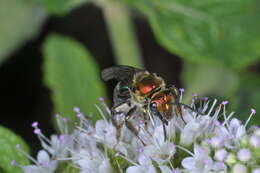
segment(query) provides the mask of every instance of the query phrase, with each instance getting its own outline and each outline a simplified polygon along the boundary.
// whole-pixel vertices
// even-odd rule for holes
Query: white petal
[[[167,152],[170,157],[171,157],[175,154],[176,150],[176,148],[174,144],[172,143],[168,143],[167,146]]]
[[[196,140],[196,139],[200,134],[200,127],[199,123],[193,122],[189,122],[184,128],[181,133],[181,139],[180,143],[186,146],[190,145],[190,144]]]
[[[150,158],[145,154],[140,154],[138,158],[138,163],[139,161],[140,165],[145,166],[153,164],[152,163]]]
[[[172,170],[167,166],[163,165],[158,167],[160,168],[160,169],[162,173],[172,173]]]
[[[208,158],[204,158],[206,159],[201,161],[205,162],[203,163],[204,165],[204,170],[208,170],[207,171],[212,169],[213,165],[213,161],[210,157],[206,157]]]
[[[150,165],[148,168],[147,173],[156,173],[156,170],[153,165]]]
[[[22,168],[25,173],[35,173],[43,171],[42,170],[42,168],[35,165],[30,165],[28,166],[23,166]]]
[[[217,136],[222,136],[220,137],[225,138],[229,136],[230,136],[230,135],[227,129],[225,128],[227,127],[222,126],[218,126],[220,127],[216,128],[216,132]]]
[[[159,145],[163,143],[164,141],[164,136],[163,125],[159,125],[161,126],[157,126],[155,129],[154,134],[154,141],[155,143],[159,143]]]
[[[232,129],[236,129],[241,125],[240,121],[236,118],[233,118],[230,122],[230,126]]]
[[[61,145],[60,144],[60,140],[59,140],[57,135],[52,135],[51,137],[51,141],[52,145],[57,146]]]
[[[116,130],[114,126],[110,123],[105,121],[106,120],[98,120],[95,127],[96,128],[96,132],[95,136],[100,142],[104,142],[107,146],[111,148],[115,146],[117,142],[116,137]]]
[[[107,122],[104,120],[98,120],[95,125],[96,134],[101,137],[105,135],[103,134],[108,132],[106,132],[106,127],[108,122]]]
[[[76,164],[77,164],[83,169],[87,169],[94,170],[98,169],[98,168],[100,164],[99,162],[95,160],[86,159],[82,159],[77,161],[76,160]]]
[[[126,171],[126,173],[146,173],[145,168],[141,166],[130,166],[132,167],[128,167]]]
[[[237,164],[233,166],[233,172],[236,173],[247,173],[248,171],[247,172],[247,167],[245,165],[241,164]]]
[[[222,170],[226,170],[227,167],[226,166],[224,163],[225,162],[218,162],[214,163],[214,164],[212,169],[216,171],[220,171],[219,172]]]
[[[242,126],[238,127],[238,128],[235,135],[236,137],[236,139],[241,139],[246,133],[245,127],[243,126]]]
[[[81,169],[79,173],[96,173],[94,171],[87,169]]]
[[[99,173],[113,173],[113,170],[108,159],[105,159],[99,167]]]
[[[50,162],[50,158],[48,154],[45,150],[41,150],[38,152],[37,159],[37,160],[39,163],[44,165],[49,163]]]
[[[202,158],[207,157],[209,153],[209,149],[205,147],[202,147],[197,144],[195,144],[194,147],[194,151],[195,157]]]
[[[188,157],[188,158],[183,159],[182,164],[183,167],[187,169],[191,170],[195,169],[195,161],[192,157]]]
[[[167,133],[167,137],[170,138],[174,138],[175,136],[175,130],[174,119],[170,119],[172,120],[170,121],[168,126],[166,126]]]

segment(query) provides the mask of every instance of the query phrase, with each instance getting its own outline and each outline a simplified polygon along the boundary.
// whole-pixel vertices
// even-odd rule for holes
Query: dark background
[[[96,60],[101,69],[115,65],[115,62],[108,34],[101,10],[91,5],[87,5],[73,11],[69,14],[63,17],[51,17],[47,19],[38,37],[30,41],[25,44],[8,58],[0,67],[0,94],[1,114],[0,124],[13,130],[25,139],[35,153],[40,146],[37,138],[33,133],[31,125],[32,121],[39,121],[43,132],[48,136],[54,133],[54,129],[52,125],[51,118],[54,114],[53,107],[50,96],[50,91],[43,85],[43,76],[42,67],[43,59],[41,49],[43,42],[48,34],[55,32],[69,36],[79,41],[87,47]],[[143,18],[134,16],[134,25],[140,45],[141,51],[146,69],[159,74],[169,83],[181,88],[180,75],[182,64],[180,58],[171,54],[161,47],[156,42],[149,26]],[[115,83],[109,81],[106,85],[111,98],[112,89]]]

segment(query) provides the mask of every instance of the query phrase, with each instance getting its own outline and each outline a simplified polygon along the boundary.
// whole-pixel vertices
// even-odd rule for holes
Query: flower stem
[[[120,65],[129,65],[137,67],[143,67],[143,63],[141,57],[139,48],[138,44],[131,19],[129,11],[127,8],[121,1],[117,0],[100,0],[99,3],[103,11],[104,17],[108,27],[110,37],[112,44],[113,51],[115,55],[116,59],[116,63]]]

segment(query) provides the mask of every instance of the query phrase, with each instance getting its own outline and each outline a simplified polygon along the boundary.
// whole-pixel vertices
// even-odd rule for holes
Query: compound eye
[[[153,101],[150,105],[150,107],[155,109],[156,107],[157,109],[157,104],[154,102]]]
[[[125,91],[123,90],[128,90],[130,88],[126,85],[122,85],[124,86],[121,86],[120,90]]]

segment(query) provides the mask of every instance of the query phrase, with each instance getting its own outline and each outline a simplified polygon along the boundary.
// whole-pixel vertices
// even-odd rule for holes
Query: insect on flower
[[[164,135],[166,135],[165,125],[168,125],[168,121],[175,115],[179,116],[185,122],[183,118],[182,107],[183,104],[180,103],[180,95],[178,90],[174,85],[169,86],[165,83],[164,79],[158,76],[154,73],[151,73],[145,70],[140,69],[129,66],[116,66],[107,68],[102,71],[102,80],[107,81],[113,79],[119,81],[114,90],[113,98],[112,117],[112,122],[117,129],[117,137],[119,140],[121,133],[121,127],[125,124],[128,129],[138,137],[138,133],[140,128],[136,122],[143,121],[146,129],[147,129],[148,120],[152,120],[152,116],[158,116],[163,123],[164,131]]]

